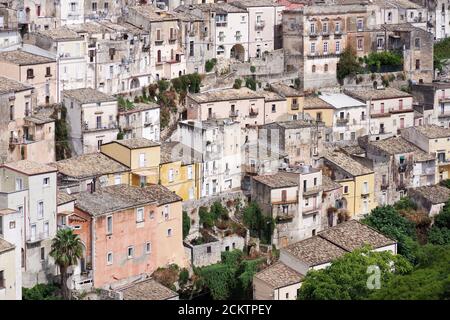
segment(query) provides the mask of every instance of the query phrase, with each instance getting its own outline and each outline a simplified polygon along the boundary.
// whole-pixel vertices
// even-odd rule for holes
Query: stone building
[[[419,83],[412,86],[412,94],[417,102],[419,109],[423,118],[423,124],[434,124],[448,128],[450,127],[450,82],[433,82],[429,83]]]
[[[450,189],[443,186],[437,185],[433,185],[431,186],[425,186],[408,190],[408,194],[413,201],[417,204],[419,208],[426,211],[430,217],[433,217],[440,213],[444,206],[446,205],[450,198]]]

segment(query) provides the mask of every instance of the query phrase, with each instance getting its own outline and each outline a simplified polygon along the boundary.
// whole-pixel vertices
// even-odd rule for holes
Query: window
[[[388,18],[387,16],[388,21],[392,21],[392,12],[388,12]]]
[[[36,224],[32,224],[30,227],[30,238],[32,241],[36,239]]]
[[[39,201],[38,203],[37,212],[38,219],[43,219],[44,215],[44,203],[43,201]]]
[[[212,246],[207,246],[207,252],[208,254],[212,252],[211,247]]]
[[[134,248],[133,246],[129,246],[127,249],[127,257],[128,259],[132,259],[134,256]]]
[[[312,65],[312,73],[315,73],[316,71],[316,66],[314,65]]]
[[[158,50],[157,53],[157,63],[163,62],[162,61],[161,50]]]
[[[34,77],[34,70],[30,68],[31,69],[27,69],[27,79],[33,79]]]
[[[363,50],[363,38],[358,38],[357,41],[357,50]]]
[[[4,271],[2,271],[4,270],[0,271],[0,289],[4,289],[5,288],[5,284]]]
[[[328,64],[325,64],[324,67],[324,72],[328,72]]]
[[[9,225],[9,229],[15,229],[16,225],[15,221],[10,221]],[[2,229],[1,224],[1,216],[0,219],[0,235],[1,233],[1,227]]]
[[[194,56],[194,41],[190,41],[189,48],[189,54],[190,56]]]
[[[377,41],[377,49],[382,49],[383,47],[383,40],[382,38],[378,38]]]
[[[172,236],[172,229],[168,229],[167,232],[167,236],[170,237]]]
[[[420,49],[420,38],[415,38],[415,47],[416,49]]]
[[[92,11],[95,11],[93,12],[97,11],[97,3],[96,2],[92,2]]]
[[[315,34],[315,23],[311,23],[310,26],[310,32],[311,34]]]
[[[348,186],[344,186],[343,190],[344,194],[348,194],[349,190],[349,187]]]
[[[97,148],[99,152],[100,150],[102,145],[102,141],[100,138],[97,142]]]
[[[192,179],[193,177],[193,171],[192,166],[188,166],[187,169],[187,171],[188,179]]]
[[[109,4],[110,3],[106,2],[104,4],[104,9],[107,10],[109,9]]]
[[[307,180],[303,180],[303,191],[306,192],[307,190]]]
[[[0,216],[0,235],[3,235],[3,216]]]
[[[335,52],[336,54],[340,54],[340,42],[338,41],[336,41],[335,46]]]
[[[420,59],[416,59],[415,65],[415,69],[418,70],[420,69]]]
[[[276,113],[276,105],[274,104],[272,104],[272,110],[271,108],[272,113]]]
[[[107,255],[107,265],[112,265],[113,261],[113,254],[112,252],[108,252]]]
[[[9,109],[9,119],[10,121],[14,121],[14,107],[12,104]]]
[[[315,236],[316,234],[316,229],[313,229],[312,232],[312,236]]]
[[[369,191],[368,182],[363,182],[363,191],[365,194],[369,193]]]
[[[313,56],[315,53],[315,43],[311,43],[310,46],[310,51]]]
[[[323,45],[323,54],[328,54],[328,42],[324,42]]]
[[[174,173],[173,168],[170,168],[168,174],[168,176],[169,182],[173,182],[174,180]]]
[[[16,178],[15,183],[15,191],[19,191],[23,189],[23,180],[20,178]]]
[[[49,186],[50,184],[50,178],[49,177],[45,177],[44,179],[43,177],[43,185],[45,186]]]
[[[46,238],[49,237],[49,223],[47,220],[44,224],[44,235]]]
[[[335,24],[335,33],[340,33],[340,24],[341,23],[337,22]]]
[[[316,185],[317,187],[317,178],[314,178],[313,182],[315,187]]]
[[[139,222],[143,222],[144,220],[144,208],[137,208],[136,215],[136,220],[139,224]]]
[[[357,22],[357,31],[363,31],[363,21],[362,19],[358,19]]]
[[[117,185],[121,184],[121,175],[115,175],[114,180],[114,184]]]
[[[150,254],[151,252],[151,243],[149,242],[148,241],[145,245],[145,252],[146,254]]]
[[[165,205],[164,208],[163,213],[163,215],[166,221],[167,220],[169,219],[169,205]]]
[[[51,68],[50,67],[46,67],[46,75],[44,76],[49,77],[51,76]]]
[[[45,260],[45,249],[46,248],[42,247],[40,249],[40,260],[43,261]]]
[[[106,233],[108,234],[112,234],[113,230],[113,218],[112,216],[108,216],[107,218]]]
[[[328,32],[328,23],[326,22],[324,22],[322,26],[322,30],[324,34],[327,34]]]
[[[317,214],[313,214],[313,222],[315,223],[317,219],[315,218],[317,218]]]
[[[355,132],[351,132],[351,140],[355,140],[356,138],[356,133]]]
[[[145,167],[145,153],[140,153],[139,156],[139,166],[141,167]]]

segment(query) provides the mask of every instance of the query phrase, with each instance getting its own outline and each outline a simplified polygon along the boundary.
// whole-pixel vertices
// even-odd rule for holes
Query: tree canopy
[[[404,258],[400,255],[393,255],[390,251],[376,252],[371,251],[369,247],[365,247],[346,254],[332,263],[329,267],[319,270],[310,270],[307,274],[299,290],[298,299],[303,300],[358,300],[367,299],[373,290],[369,285],[371,273],[370,268],[377,266],[380,272],[380,285],[384,284],[392,277],[394,273],[403,274],[412,271],[412,265]]]
[[[350,76],[354,76],[361,71],[361,66],[356,56],[355,50],[351,46],[347,46],[347,47],[342,53],[340,57],[339,61],[337,65],[337,78],[341,83],[345,77]]]

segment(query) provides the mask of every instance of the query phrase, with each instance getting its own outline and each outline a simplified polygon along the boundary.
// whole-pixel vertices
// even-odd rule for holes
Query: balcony
[[[39,242],[49,238],[49,234],[47,233],[41,232],[34,235],[28,235],[26,242],[27,244],[31,244]]]
[[[227,21],[216,21],[216,27],[226,27],[227,25]]]
[[[169,39],[169,43],[172,43],[176,41],[177,39],[177,38],[176,34],[172,34],[174,35],[170,35]]]
[[[230,119],[231,118],[234,118],[239,116],[238,111],[235,111],[231,110],[229,114]]]
[[[311,188],[305,189],[303,192],[303,196],[308,196],[313,195],[319,193],[322,189],[321,187],[317,186],[313,188]]]
[[[413,108],[412,107],[409,107],[405,108],[392,108],[388,111],[393,114],[398,113],[400,113],[413,112]]]
[[[96,127],[94,128],[88,126],[90,125],[86,122],[83,124],[82,129],[82,130],[86,132],[91,131],[96,131],[112,129],[117,129],[118,127],[118,125],[116,121],[112,121],[108,123],[96,123]]]
[[[144,44],[142,47],[142,51],[145,52],[149,52],[150,48],[150,45],[148,44]]]
[[[249,117],[253,118],[258,116],[259,112],[258,114],[258,110],[251,109],[249,113]]]
[[[291,106],[291,110],[299,110],[299,104],[297,103],[292,103]]]
[[[304,208],[302,208],[303,215],[304,214],[308,214],[321,210],[321,203],[319,204],[315,204],[311,206]]]
[[[314,31],[315,32],[309,32],[309,36],[310,38],[314,38],[318,37],[318,33]]]
[[[216,119],[216,113],[209,113],[207,117],[207,120]]]
[[[162,45],[164,41],[163,39],[156,39],[155,41],[155,45],[158,46]]]
[[[361,193],[361,197],[365,197],[364,198],[369,196],[370,194],[369,190],[362,190]]]
[[[255,30],[260,30],[264,29],[265,25],[265,21],[261,20],[260,21],[256,21],[255,26]]]
[[[280,223],[289,222],[293,220],[294,216],[293,214],[278,213],[276,219],[276,221]]]
[[[381,190],[387,190],[389,187],[389,183],[387,182],[382,182],[381,185]]]
[[[450,116],[450,111],[446,111],[448,112],[441,112],[438,114],[438,118],[442,119],[443,118],[449,118]]]
[[[349,118],[338,118],[336,121],[337,125],[340,126],[344,126],[348,124],[349,120]]]
[[[407,164],[405,163],[401,164],[399,164],[398,169],[399,172],[401,173],[405,172],[407,168]]]
[[[439,102],[442,103],[450,102],[450,97],[448,96],[442,96],[440,97],[439,98]]]

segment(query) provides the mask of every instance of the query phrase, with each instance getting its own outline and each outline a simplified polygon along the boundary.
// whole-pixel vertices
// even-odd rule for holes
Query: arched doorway
[[[233,58],[242,62],[244,62],[245,58],[245,51],[244,47],[240,44],[236,44],[231,48],[230,53],[230,58]]]
[[[139,88],[140,86],[140,84],[139,79],[135,78],[134,77],[131,81],[130,86],[131,89]]]

